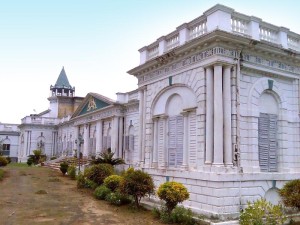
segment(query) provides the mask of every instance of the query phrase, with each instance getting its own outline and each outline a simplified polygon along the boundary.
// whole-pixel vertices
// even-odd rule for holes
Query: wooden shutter
[[[134,135],[129,135],[129,150],[133,151],[134,149]]]
[[[259,160],[259,164],[262,172],[276,172],[277,170],[277,115],[262,113],[260,113],[260,116],[258,122],[258,140]]]
[[[164,156],[165,152],[164,139],[165,136],[164,131],[164,123],[163,119],[160,119],[158,123],[158,159],[159,165],[162,165],[164,162]]]
[[[107,136],[103,136],[103,150],[105,150],[106,152],[107,148]]]
[[[183,159],[183,117],[181,116],[173,116],[175,117],[170,117],[168,123],[169,132],[168,147],[168,163],[170,167],[178,166],[182,165]]]
[[[168,143],[168,164],[171,168],[172,167],[176,166],[176,132],[176,117],[170,117],[168,123],[169,132]]]
[[[188,144],[189,152],[189,165],[194,166],[196,166],[197,162],[197,125],[196,116],[196,112],[191,112],[189,115],[189,146]]]

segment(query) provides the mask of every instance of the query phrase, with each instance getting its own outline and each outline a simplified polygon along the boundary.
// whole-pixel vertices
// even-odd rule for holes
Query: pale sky
[[[250,0],[246,1],[236,0],[99,0],[53,0],[49,1],[33,0],[0,0],[0,94],[1,98],[0,123],[21,123],[21,119],[32,113],[34,109],[38,113],[49,108],[48,98],[50,94],[50,85],[54,85],[63,65],[69,80],[70,84],[76,88],[76,96],[84,96],[89,92],[95,92],[116,100],[115,93],[131,91],[137,88],[137,80],[125,72],[139,65],[139,54],[138,49],[153,42],[158,38],[171,32],[183,23],[188,22],[201,15],[208,9],[218,3],[230,7],[243,14],[256,16],[271,24],[287,27],[293,32],[300,33],[300,1],[290,0]]]

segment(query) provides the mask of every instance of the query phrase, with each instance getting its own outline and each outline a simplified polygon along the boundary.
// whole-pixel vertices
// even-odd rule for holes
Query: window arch
[[[276,172],[278,169],[278,155],[277,132],[278,128],[277,125],[279,110],[279,105],[277,100],[272,92],[268,90],[261,94],[259,101],[259,107],[258,130],[258,143],[259,165],[262,172]]]

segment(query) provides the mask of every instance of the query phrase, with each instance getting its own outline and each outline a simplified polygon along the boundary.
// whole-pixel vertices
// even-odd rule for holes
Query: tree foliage
[[[103,152],[100,153],[99,157],[95,158],[92,162],[92,164],[109,164],[113,166],[118,165],[124,164],[125,163],[123,159],[121,158],[114,158],[114,154],[109,148],[107,151]]]
[[[168,213],[171,214],[172,210],[176,207],[178,203],[180,203],[189,198],[189,194],[186,188],[183,184],[176,182],[172,181],[170,182],[166,182],[160,185],[160,186],[158,189],[157,194],[160,199],[165,201]]]
[[[298,208],[296,209],[300,210],[300,179],[296,179],[298,180],[293,180],[288,182],[284,185],[282,189],[279,190],[279,193],[285,206],[289,207]]]
[[[140,201],[142,197],[152,194],[154,191],[154,185],[152,177],[147,173],[140,170],[134,170],[133,168],[129,168],[124,174],[120,184],[120,189],[121,193],[125,194],[130,195],[133,197],[135,204],[137,208],[140,206]]]

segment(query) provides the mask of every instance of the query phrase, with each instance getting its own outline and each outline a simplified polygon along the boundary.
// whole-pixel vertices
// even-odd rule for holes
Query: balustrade
[[[289,29],[275,26],[271,24],[264,22],[259,18],[242,14],[234,11],[233,9],[221,5],[217,5],[206,11],[203,15],[188,23],[183,24],[174,31],[167,35],[160,38],[152,44],[140,50],[141,56],[141,65],[147,61],[163,54],[168,51],[186,43],[200,36],[213,31],[216,29],[223,30],[227,32],[231,32],[237,34],[259,41],[264,41],[280,45],[284,48],[288,49],[289,48],[300,52],[300,35],[289,31]]]

